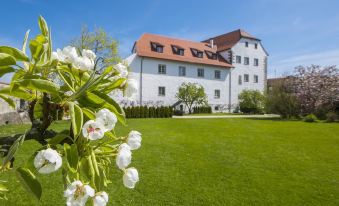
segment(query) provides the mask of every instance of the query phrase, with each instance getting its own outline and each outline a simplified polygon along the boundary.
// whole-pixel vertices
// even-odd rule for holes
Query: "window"
[[[179,66],[179,76],[186,76],[186,67],[183,66]]]
[[[238,84],[241,85],[242,85],[242,76],[240,74],[238,77]]]
[[[219,70],[215,70],[215,74],[214,72],[215,76],[215,79],[220,79],[221,77],[221,71]]]
[[[254,58],[254,66],[258,66],[259,64],[259,60],[256,58]]]
[[[249,57],[244,57],[244,63],[245,65],[249,65]]]
[[[217,60],[217,54],[210,51],[207,51],[205,50],[206,53],[208,58],[211,59]]]
[[[246,42],[245,43],[245,47],[248,47],[248,44],[250,43]]]
[[[151,50],[155,52],[162,53],[163,53],[163,45],[160,44],[155,42],[151,42]]]
[[[258,46],[258,44],[257,43],[254,44],[255,48],[256,50]]]
[[[161,96],[165,96],[165,87],[158,87],[158,95]]]
[[[219,106],[215,106],[214,109],[215,111],[219,111]]]
[[[254,75],[254,83],[258,83],[258,75]]]
[[[158,66],[158,74],[166,74],[166,65],[160,64]]]
[[[241,63],[241,56],[238,56],[237,54],[236,59],[236,63],[242,64]]]
[[[193,56],[200,58],[203,58],[203,52],[199,50],[191,48],[191,49]]]
[[[220,90],[215,90],[214,93],[214,97],[215,99],[219,99],[220,97]]]
[[[176,46],[172,45],[172,49],[174,54],[184,56],[184,49],[178,46]]]
[[[244,74],[244,82],[249,82],[249,74]]]
[[[211,57],[212,59],[217,60],[217,54],[213,53]]]
[[[197,76],[200,77],[204,77],[204,69],[202,68],[198,68],[197,72]]]

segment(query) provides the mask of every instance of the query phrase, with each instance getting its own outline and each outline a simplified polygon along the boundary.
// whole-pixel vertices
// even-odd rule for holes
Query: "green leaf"
[[[81,105],[85,107],[98,108],[106,108],[113,112],[117,117],[119,121],[123,124],[126,124],[124,111],[123,110],[118,103],[115,102],[112,98],[107,95],[97,91],[93,91],[91,92],[87,92],[80,98],[78,100]]]
[[[31,50],[31,54],[33,58],[36,62],[40,60],[45,51],[44,48],[44,44],[48,42],[47,41],[46,37],[42,35],[38,35],[36,38],[31,40],[29,44],[30,50]]]
[[[31,30],[27,30],[24,38],[22,50],[25,55],[26,53],[26,47],[28,38],[30,31]]]
[[[18,150],[21,145],[23,144],[25,137],[25,135],[21,135],[18,139],[16,139],[14,143],[10,148],[8,153],[4,159],[3,160],[2,167],[4,167],[11,161],[15,154]]]
[[[29,62],[29,58],[21,51],[15,48],[7,46],[0,46],[0,53],[4,53],[9,55],[13,57],[18,61],[20,61]]]
[[[83,115],[82,110],[79,106],[72,102],[69,102],[69,111],[71,119],[72,126],[73,132],[75,139],[78,137],[81,132],[81,130],[83,123]]]
[[[39,119],[43,116],[43,112],[42,99],[40,98],[36,103],[34,107],[34,115],[35,119]]]
[[[40,200],[42,192],[42,188],[40,183],[35,176],[29,169],[20,167],[18,169],[17,167],[16,173],[18,178],[27,191],[32,193],[38,200]]]
[[[54,137],[49,140],[48,143],[51,145],[56,145],[58,144],[68,137],[69,137],[69,130],[64,130],[64,131],[58,134]]]
[[[89,109],[87,108],[82,108],[83,114],[90,120],[91,119],[95,119],[95,113]]]
[[[24,80],[19,80],[14,83],[16,83],[22,87],[24,87],[30,89],[48,93],[53,94],[58,94],[60,87],[54,83],[50,81],[42,79],[22,79]]]
[[[39,23],[39,29],[40,27],[41,33],[45,36],[47,36],[49,32],[48,33],[48,28],[47,24],[45,20],[42,16],[39,16],[38,25]]]
[[[15,65],[16,63],[16,62],[15,58],[8,54],[4,53],[0,53],[0,66],[4,66]]]
[[[16,70],[12,67],[8,66],[3,66],[1,67],[0,68],[0,77],[1,77],[5,74],[14,72]]]
[[[12,99],[1,94],[0,93],[0,98],[7,102],[9,105],[10,106],[14,109],[15,109],[15,105],[16,105],[14,101]]]
[[[65,154],[70,170],[74,173],[77,171],[78,167],[78,153],[76,144],[72,144],[71,146],[67,144],[64,144],[64,148]]]
[[[0,94],[4,94],[10,96],[19,98],[27,100],[31,100],[35,97],[23,89],[19,88],[17,85],[13,87],[12,91],[10,91],[10,87],[5,87],[1,89],[0,90]]]

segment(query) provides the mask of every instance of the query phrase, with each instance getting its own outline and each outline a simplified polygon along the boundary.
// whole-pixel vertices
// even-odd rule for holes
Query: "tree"
[[[320,116],[325,116],[327,112],[331,111],[335,111],[337,105],[339,101],[339,69],[336,68],[336,66],[330,66],[322,68],[316,65],[312,65],[307,67],[300,66],[296,68],[294,77],[294,88],[296,96],[300,103],[301,109],[301,114],[321,113]]]
[[[52,43],[50,31],[45,20],[40,16],[39,23],[41,33],[29,41],[30,57],[26,56],[26,45],[28,41],[28,31],[25,37],[22,49],[5,46],[0,46],[0,77],[5,74],[10,73],[14,74],[9,86],[0,89],[0,97],[12,106],[16,106],[10,97],[16,97],[26,100],[29,104],[28,111],[32,127],[22,134],[15,134],[11,136],[0,138],[0,142],[2,163],[0,171],[4,172],[14,168],[14,156],[22,144],[29,140],[34,140],[41,144],[40,148],[32,152],[32,156],[27,158],[26,163],[15,168],[18,179],[33,196],[40,200],[43,188],[35,174],[40,173],[45,175],[56,171],[60,169],[65,190],[64,194],[67,199],[67,205],[84,205],[89,198],[94,205],[107,205],[107,193],[103,191],[112,182],[106,177],[111,177],[113,161],[122,173],[124,185],[129,188],[133,188],[139,179],[137,169],[128,167],[131,160],[131,151],[140,147],[141,135],[138,131],[133,131],[121,137],[115,136],[114,127],[118,121],[125,126],[125,117],[123,109],[112,99],[107,95],[114,90],[124,90],[128,87],[127,80],[118,73],[123,68],[116,69],[117,65],[111,65],[104,68],[101,74],[96,73],[98,60],[92,50],[81,50],[82,55],[79,55],[75,48],[70,46],[52,53]],[[54,120],[53,116],[58,109],[68,110],[70,115],[70,127],[60,132],[53,131],[50,127]],[[1,182],[0,198],[4,196],[7,189]],[[54,75],[61,79],[61,85],[55,84],[53,79]],[[98,199],[105,202],[97,203]],[[24,162],[21,158],[19,163]]]
[[[267,113],[272,113],[281,115],[284,118],[298,117],[300,110],[300,105],[293,91],[293,88],[290,79],[286,78],[282,79],[284,80],[278,82],[273,85],[272,86],[272,90],[267,92],[265,108]]]
[[[89,31],[87,26],[82,26],[80,36],[75,38],[71,41],[70,45],[76,48],[77,48],[78,51],[82,51],[84,49],[92,50],[96,55],[98,57],[100,57],[104,59],[104,65],[107,66],[120,61],[121,60],[118,54],[118,42],[108,35],[106,31],[102,28],[97,28],[92,32]]]
[[[182,83],[177,92],[176,97],[179,101],[181,101],[188,107],[190,115],[192,112],[192,106],[197,105],[195,106],[203,105],[207,105],[207,95],[206,95],[203,87],[202,86],[195,83]]]
[[[239,101],[240,110],[245,113],[262,113],[264,109],[264,105],[265,97],[260,91],[256,90],[243,90],[239,95],[238,97]]]

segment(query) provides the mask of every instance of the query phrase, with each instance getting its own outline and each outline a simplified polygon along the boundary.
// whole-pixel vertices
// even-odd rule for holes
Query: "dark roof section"
[[[225,69],[234,67],[225,60],[225,59],[220,56],[216,59],[217,60],[208,58],[206,54],[201,58],[197,58],[192,54],[191,49],[195,49],[201,51],[209,51],[215,53],[217,53],[216,47],[212,48],[207,44],[205,43],[186,40],[169,37],[154,34],[144,33],[140,38],[135,44],[133,48],[135,48],[138,56],[148,57],[162,59],[177,61],[193,63],[200,64],[218,66],[225,67]],[[155,42],[163,46],[163,52],[159,53],[151,50],[151,42]],[[180,55],[174,54],[172,49],[172,45],[177,46],[185,50],[184,55]]]
[[[217,47],[217,51],[222,51],[227,50],[233,47],[241,38],[245,38],[261,41],[261,40],[257,38],[245,31],[240,29],[224,34],[214,37],[208,39],[201,42],[209,43],[213,38],[214,43]]]

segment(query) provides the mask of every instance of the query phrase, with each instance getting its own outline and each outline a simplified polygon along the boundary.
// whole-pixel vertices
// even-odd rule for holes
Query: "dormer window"
[[[172,49],[174,54],[184,56],[184,49],[178,46],[176,46],[172,45]]]
[[[191,48],[191,49],[193,56],[200,58],[203,58],[203,52],[199,50]]]
[[[155,52],[162,53],[163,53],[163,48],[164,46],[160,44],[155,42],[151,42],[151,50]]]
[[[205,52],[207,55],[209,59],[217,60],[215,59],[217,59],[217,54],[210,51],[205,51]]]

